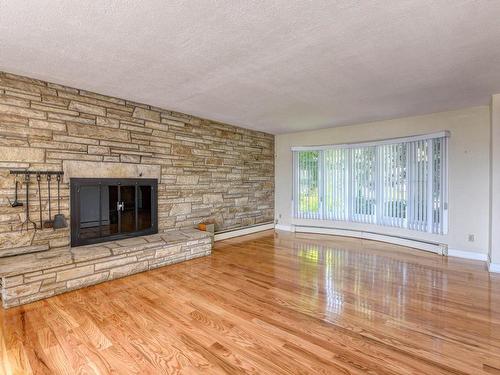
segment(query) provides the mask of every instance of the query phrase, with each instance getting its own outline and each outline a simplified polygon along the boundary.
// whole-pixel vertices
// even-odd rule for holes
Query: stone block
[[[175,245],[173,246],[167,246],[163,248],[157,249],[155,254],[155,258],[164,258],[170,255],[181,253],[182,245]]]
[[[56,272],[56,273],[62,271],[71,269],[75,268],[75,264],[68,264],[64,265],[51,267],[49,269],[45,269],[41,272],[47,273]],[[40,267],[42,266],[41,264]]]
[[[2,250],[11,251],[16,248],[22,248],[30,246],[32,242],[34,236],[34,232],[22,232],[9,232],[0,234],[0,249]]]
[[[199,176],[197,175],[191,175],[181,174],[176,176],[176,184],[179,185],[197,185],[199,180]]]
[[[133,274],[140,272],[142,272],[148,269],[148,260],[136,263],[131,263],[123,266],[112,268],[109,272],[111,280],[112,279],[113,279]]]
[[[223,159],[221,158],[210,157],[206,158],[206,164],[209,165],[219,166],[223,165]]]
[[[29,100],[25,100],[24,98],[20,98],[11,96],[8,96],[4,94],[0,94],[0,104],[4,104],[29,108],[30,104]]]
[[[93,145],[98,145],[99,141],[97,140],[79,137],[68,136],[64,135],[58,135],[54,134],[53,138],[55,141],[66,142],[82,144]]]
[[[68,98],[81,102],[88,103],[103,107],[112,108],[124,109],[125,104],[125,100],[111,97],[91,92],[84,90],[79,90],[79,92],[65,92],[63,93],[59,92],[59,95]]]
[[[88,152],[89,154],[102,155],[109,155],[110,151],[109,147],[103,146],[88,146]]]
[[[24,281],[25,283],[29,283],[37,281],[42,281],[42,285],[46,284],[48,280],[52,280],[52,278],[55,282],[56,277],[56,273],[47,273],[45,274],[41,272],[39,273],[41,274],[29,276],[27,275],[24,276]]]
[[[70,100],[56,96],[50,95],[42,95],[41,99],[43,103],[50,105],[62,107],[68,107]]]
[[[89,126],[75,123],[67,123],[68,134],[72,136],[82,137],[95,138],[106,140],[123,141],[130,141],[129,132],[124,130],[104,128],[104,127],[93,126]]]
[[[80,288],[84,286],[93,285],[107,280],[109,276],[109,272],[102,272],[104,273],[99,273],[88,276],[83,277],[76,279],[68,280],[66,283],[66,287],[69,289],[73,289]]]
[[[185,122],[179,121],[174,120],[170,119],[163,118],[161,121],[162,123],[173,126],[180,127],[184,127],[186,125]]]
[[[94,265],[87,265],[89,266],[78,267],[58,272],[56,280],[59,282],[82,277],[94,273]]]
[[[42,284],[40,288],[40,293],[42,293],[50,291],[54,291],[57,289],[65,288],[66,286],[66,282],[57,282],[56,283],[55,278],[53,278],[49,279],[43,280]]]
[[[50,239],[49,242],[49,244],[50,248],[54,248],[58,247],[69,246],[70,242],[70,238],[68,236],[64,236],[64,237]]]
[[[137,260],[140,261],[146,260],[149,259],[153,259],[155,255],[156,251],[155,249],[148,249],[150,250],[145,250],[140,253],[142,254],[136,254]]]
[[[65,121],[78,124],[87,125],[95,125],[95,119],[93,118],[83,117],[83,115],[79,117],[73,115],[69,115],[64,113],[55,113],[47,112],[47,117],[49,120],[64,121]]]
[[[8,90],[4,90],[5,95],[12,97],[30,100],[35,101],[40,101],[41,99],[41,95],[32,93],[24,93],[6,89]],[[1,94],[2,90],[0,90]],[[29,103],[28,106],[29,108]]]
[[[60,142],[50,141],[33,141],[29,143],[33,147],[49,149],[55,150],[54,149],[63,151],[64,150],[70,151],[87,152],[87,145],[83,144],[71,143]]]
[[[104,246],[93,245],[89,246],[79,247],[72,249],[73,258],[75,262],[81,262],[93,260],[101,258],[109,257],[111,254],[111,250]]]
[[[174,204],[171,209],[170,211],[170,215],[172,216],[181,215],[185,215],[191,213],[191,203],[181,203],[177,204]]]
[[[135,257],[131,256],[125,256],[123,257],[122,257],[107,261],[95,264],[95,271],[99,271],[127,264],[136,262],[137,260]]]
[[[7,277],[3,278],[2,283],[2,287],[4,288],[8,288],[20,285],[24,283],[24,280],[23,275],[17,275],[19,276]]]
[[[116,148],[126,149],[137,150],[139,149],[139,145],[138,144],[130,143],[118,142],[105,140],[101,140],[100,143],[100,145],[104,146],[108,146]]]
[[[10,126],[4,126],[11,124],[6,124],[0,128],[0,135],[10,137],[19,138],[23,138],[30,137],[38,139],[50,139],[52,136],[52,131],[43,129],[36,129],[28,127],[21,126],[17,126],[17,124],[13,124]]]
[[[134,252],[138,252],[143,251],[149,249],[156,248],[163,245],[161,242],[149,242],[145,244],[131,245],[129,245],[113,249],[112,251],[114,255],[125,254],[125,253],[129,254],[133,254]]]
[[[36,110],[25,108],[14,106],[4,104],[0,104],[0,113],[2,114],[9,115],[13,115],[31,118],[40,119],[45,119],[47,116],[45,112],[44,111]]]
[[[0,252],[0,258],[5,257],[9,257],[17,255],[25,254],[29,254],[46,251],[49,250],[49,245],[45,244],[40,244],[42,245],[33,245],[22,247],[11,248],[1,249]]]
[[[126,122],[122,121],[121,120],[120,128],[122,129],[140,133],[151,134],[153,130],[149,128],[144,128],[146,127],[136,124],[127,124]]]
[[[131,112],[113,109],[108,108],[106,112],[107,118],[113,118],[121,121],[125,121],[132,122],[138,124],[144,124],[144,120],[143,119],[135,118],[131,117]],[[126,107],[127,109],[132,111],[133,109]]]
[[[236,198],[235,201],[235,205],[238,206],[244,205],[248,204],[248,197],[242,197],[240,198]]]
[[[174,243],[182,242],[188,240],[188,237],[179,231],[175,230],[173,231],[168,231],[161,235],[162,238],[167,244]]]
[[[40,289],[42,281],[39,281],[27,284],[23,284],[15,287],[9,288],[3,290],[3,299],[9,299],[22,297],[37,293]]]
[[[100,161],[102,160],[102,156],[96,155],[91,155],[84,153],[79,153],[61,152],[47,151],[46,156],[47,154],[47,159],[73,160],[84,161]]]
[[[35,294],[24,297],[19,298],[19,304],[25,304],[33,302],[41,299],[48,298],[54,295],[56,291],[52,290],[51,290],[43,292],[39,292]],[[10,306],[5,306],[8,307]]]
[[[22,147],[8,147],[0,146],[1,161],[6,162],[6,161],[21,162],[44,162],[45,155],[45,151],[43,149]]]
[[[44,82],[37,80],[30,79],[26,77],[19,76],[8,74],[7,73],[6,77],[0,77],[0,86],[4,86],[10,88],[15,89],[29,93],[53,95],[57,94],[56,90],[51,88],[46,87]]]
[[[145,127],[148,128],[153,129],[153,131],[152,135],[154,136],[158,136],[159,134],[163,134],[164,137],[169,138],[174,138],[176,137],[172,134],[167,133],[168,129],[168,125],[160,123],[148,121],[145,122]]]
[[[155,111],[150,110],[138,107],[137,106],[134,110],[132,117],[151,121],[159,122],[161,121],[160,117],[160,113]]]
[[[203,197],[203,203],[206,204],[223,203],[224,201],[222,194],[204,194]]]
[[[139,155],[126,155],[122,154],[121,156],[120,154],[120,161],[126,163],[140,163],[141,159],[141,156]]]
[[[204,254],[211,251],[212,246],[210,243],[209,245],[195,246],[193,247],[189,250],[191,254]]]
[[[119,120],[111,118],[101,117],[97,117],[96,120],[96,124],[99,126],[103,126],[113,128],[119,128]]]
[[[32,102],[31,104],[31,108],[34,109],[43,111],[47,113],[47,118],[49,114],[54,113],[68,116],[72,116],[76,117],[80,115],[79,114],[78,112],[55,106],[49,105],[44,104],[46,103],[38,103]]]
[[[173,144],[171,149],[172,155],[191,155],[192,153],[192,148],[193,147],[180,144]]]
[[[106,114],[106,110],[105,108],[90,104],[78,102],[76,101],[71,101],[69,107],[70,110],[73,110],[79,112],[91,114],[101,116],[105,116]]]
[[[132,238],[116,241],[117,244],[125,248],[129,248],[134,247],[134,250],[139,250],[143,248],[143,246],[147,246],[149,244],[147,240],[143,237],[135,237],[133,238]]]
[[[120,157],[118,156],[103,156],[103,161],[106,162],[111,162],[116,163],[120,162]]]

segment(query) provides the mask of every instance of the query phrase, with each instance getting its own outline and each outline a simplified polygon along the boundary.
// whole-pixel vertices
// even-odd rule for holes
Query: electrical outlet
[[[468,241],[470,242],[474,242],[475,240],[475,238],[474,234],[469,234],[468,237]]]
[[[282,214],[279,214],[279,218],[281,219],[282,218]]]

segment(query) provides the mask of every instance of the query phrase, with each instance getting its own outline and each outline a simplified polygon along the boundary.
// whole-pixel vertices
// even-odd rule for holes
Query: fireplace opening
[[[78,246],[132,237],[158,233],[157,214],[157,179],[150,179],[70,178],[71,207],[71,246]]]

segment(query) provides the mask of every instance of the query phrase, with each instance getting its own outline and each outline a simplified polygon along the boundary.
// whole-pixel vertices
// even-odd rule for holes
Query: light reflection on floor
[[[356,240],[337,240],[333,237],[324,236],[328,241],[320,241],[297,234],[292,242],[289,237],[285,237],[285,242],[293,251],[297,258],[297,276],[305,287],[302,300],[307,304],[311,304],[311,297],[317,297],[316,301],[327,301],[324,307],[325,319],[335,320],[347,309],[366,319],[377,319],[377,312],[398,319],[404,319],[408,309],[407,300],[412,299],[411,309],[415,309],[415,303],[422,307],[444,303],[441,296],[447,289],[447,273],[440,269],[416,262],[411,262],[401,256],[401,252],[391,253],[390,249],[382,250],[379,243]],[[393,245],[385,245],[389,248]],[[440,257],[434,254],[430,256]]]

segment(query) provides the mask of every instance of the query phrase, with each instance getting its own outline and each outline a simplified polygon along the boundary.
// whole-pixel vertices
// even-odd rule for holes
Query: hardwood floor
[[[500,374],[500,276],[487,273],[484,263],[444,257],[381,243],[346,238],[267,231],[254,235],[218,242],[212,256],[132,276],[69,293],[21,307],[0,311],[0,374],[106,374],[229,373],[286,374]]]

